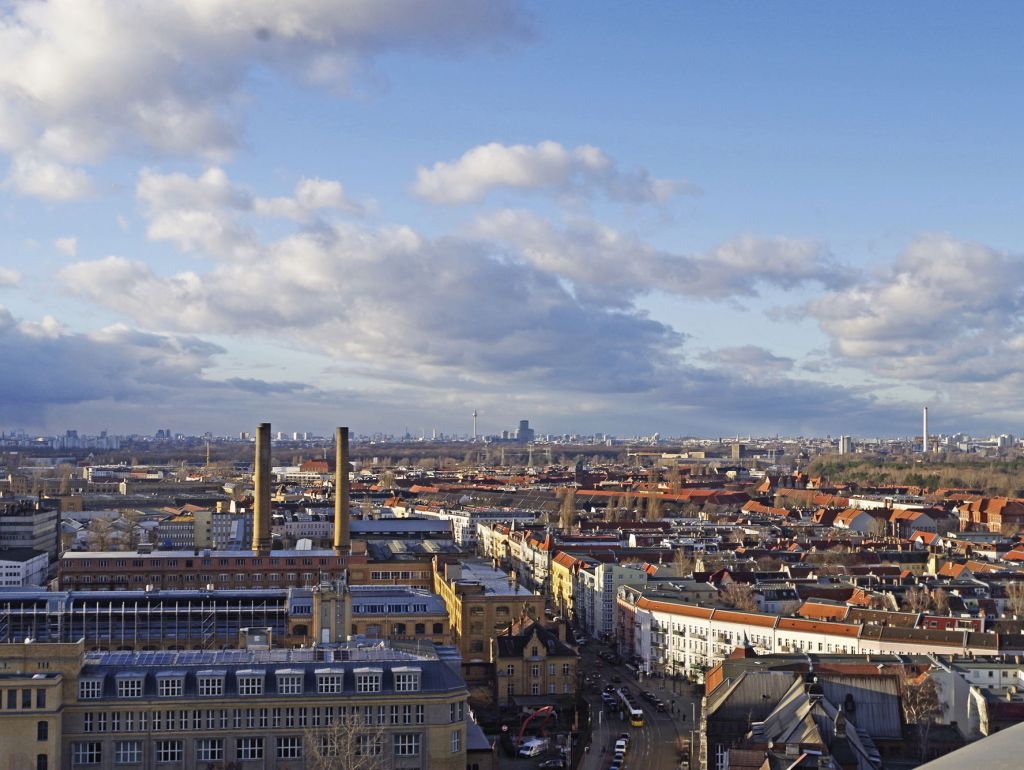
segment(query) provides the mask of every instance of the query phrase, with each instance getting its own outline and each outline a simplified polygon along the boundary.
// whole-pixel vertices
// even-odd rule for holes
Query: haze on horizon
[[[453,0],[238,1],[0,0],[0,357],[0,428],[232,433],[266,419],[288,431],[351,423],[357,430],[400,433],[410,426],[466,432],[475,407],[487,433],[511,428],[525,417],[541,432],[696,435],[914,435],[923,403],[931,405],[934,431],[1019,432],[1024,416],[1024,264],[1018,220],[1022,161],[1018,3],[996,2],[969,9],[952,2],[825,4],[678,3],[636,10],[620,4]]]

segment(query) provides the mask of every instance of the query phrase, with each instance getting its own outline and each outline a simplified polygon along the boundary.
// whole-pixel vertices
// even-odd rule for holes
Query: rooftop
[[[462,577],[456,582],[461,583],[475,583],[483,586],[485,593],[504,595],[535,595],[515,582],[510,582],[508,573],[492,567],[490,563],[482,560],[466,560],[460,562],[462,569]]]

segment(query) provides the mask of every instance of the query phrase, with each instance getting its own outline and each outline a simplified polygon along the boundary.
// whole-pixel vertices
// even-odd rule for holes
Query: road
[[[614,756],[612,748],[619,733],[628,733],[631,737],[631,744],[626,756],[624,770],[677,770],[680,760],[676,740],[681,736],[689,737],[694,726],[693,717],[699,718],[700,710],[699,696],[687,685],[678,682],[679,693],[672,693],[671,684],[656,680],[635,681],[622,667],[601,663],[602,668],[598,668],[597,653],[607,647],[592,641],[582,651],[582,670],[595,676],[594,685],[584,687],[584,693],[591,706],[593,717],[593,732],[592,743],[580,766],[580,770],[607,770]],[[675,703],[675,713],[659,713],[654,706],[642,699],[637,700],[645,715],[643,728],[632,728],[614,711],[605,711],[600,696],[601,691],[615,674],[623,681],[615,686],[627,686],[635,692],[649,690],[653,692],[667,704]]]

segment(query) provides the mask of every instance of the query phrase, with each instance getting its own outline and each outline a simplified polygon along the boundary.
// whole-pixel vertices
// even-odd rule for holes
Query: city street
[[[613,747],[616,738],[622,733],[630,734],[631,742],[623,767],[633,770],[675,770],[680,767],[681,758],[678,749],[678,738],[691,736],[695,717],[699,718],[700,704],[699,696],[688,684],[676,683],[678,693],[672,693],[671,683],[660,680],[646,680],[639,682],[630,675],[623,666],[613,666],[598,659],[597,653],[608,648],[602,644],[592,641],[582,651],[581,669],[596,680],[592,685],[584,685],[584,693],[593,713],[593,734],[592,743],[580,766],[581,770],[606,770],[614,758]],[[644,728],[634,728],[621,718],[617,710],[605,711],[600,694],[606,684],[630,688],[635,693],[650,690],[670,708],[668,712],[659,714],[654,705],[638,697],[637,704],[644,710]],[[610,682],[614,675],[621,679],[620,683]],[[675,705],[675,713],[671,712],[673,701]]]

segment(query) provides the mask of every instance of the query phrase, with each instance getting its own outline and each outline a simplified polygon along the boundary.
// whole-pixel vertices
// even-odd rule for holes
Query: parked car
[[[658,701],[656,705],[657,711],[662,712],[667,712],[668,708],[664,702]]]
[[[613,693],[616,689],[613,685],[609,684],[604,687],[604,692],[609,693]]]
[[[523,757],[533,757],[538,756],[544,752],[548,747],[548,741],[543,739],[535,738],[531,738],[523,743],[520,747],[518,752],[518,756]]]
[[[559,758],[542,761],[536,766],[543,770],[554,770],[564,768],[564,759]]]
[[[615,742],[623,741],[627,748],[631,741],[631,737],[629,733],[623,732],[625,733],[620,733]]]

